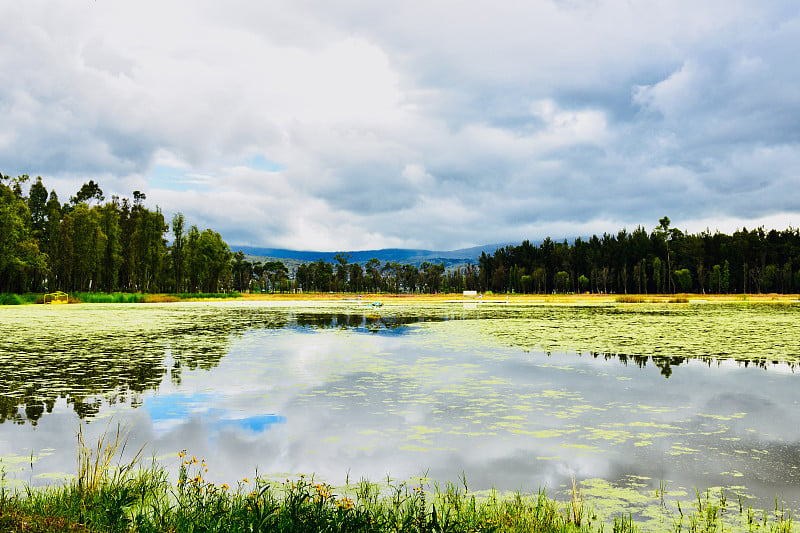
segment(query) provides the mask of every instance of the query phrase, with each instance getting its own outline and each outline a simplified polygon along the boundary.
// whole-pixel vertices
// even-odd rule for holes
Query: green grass
[[[175,301],[190,299],[211,299],[234,298],[240,297],[239,292],[223,293],[196,293],[162,294],[124,293],[100,293],[82,292],[69,295],[76,300],[85,303],[153,303]]]
[[[25,303],[19,295],[11,293],[0,293],[0,305],[20,305]]]
[[[203,480],[204,462],[188,459],[181,465],[178,483],[172,486],[163,468],[157,466],[120,475],[112,474],[94,487],[77,481],[65,486],[34,490],[30,489],[0,498],[0,524],[9,530],[22,529],[21,521],[39,524],[37,531],[186,532],[214,531],[225,532],[273,531],[278,532],[328,531],[351,532],[527,531],[556,532],[601,531],[592,523],[584,502],[563,504],[547,497],[543,491],[504,498],[493,496],[479,498],[460,487],[448,485],[443,489],[425,490],[420,486],[406,483],[392,484],[385,490],[365,480],[340,490],[304,477],[276,483],[259,478],[240,480],[236,488],[215,485]]]
[[[70,293],[70,299],[79,301],[83,303],[141,303],[146,295],[139,293],[103,293],[81,292],[79,293]]]
[[[213,299],[238,298],[242,295],[238,292],[220,293],[196,293],[162,294],[127,293],[119,292],[111,293],[89,292],[76,292],[69,295],[70,303],[153,303],[200,299]],[[21,294],[9,293],[0,293],[0,305],[18,305],[38,303],[42,303],[42,294],[32,293]]]
[[[543,533],[594,532],[633,533],[643,530],[631,513],[599,518],[573,481],[571,498],[562,503],[550,497],[543,491],[500,496],[494,491],[479,496],[470,492],[464,476],[458,484],[431,485],[426,481],[377,484],[364,480],[337,488],[304,476],[277,482],[257,476],[239,480],[234,487],[205,480],[209,467],[205,461],[181,452],[177,484],[170,480],[166,467],[154,461],[145,466],[138,453],[127,463],[111,464],[124,451],[126,432],[117,427],[116,433],[104,434],[95,446],[87,446],[78,430],[78,473],[75,479],[62,485],[36,489],[28,487],[13,492],[6,489],[4,477],[0,483],[0,531],[73,532],[83,533],[100,532],[305,532],[538,532]],[[775,512],[755,511],[740,500],[729,502],[724,494],[712,498],[710,491],[696,493],[696,499],[687,510],[678,505],[672,510],[662,503],[665,485],[661,485],[661,520],[656,530],[677,532],[755,531],[796,532],[791,515],[776,505]]]
[[[39,294],[26,294],[4,293],[0,293],[0,305],[18,305],[34,303],[43,296]]]

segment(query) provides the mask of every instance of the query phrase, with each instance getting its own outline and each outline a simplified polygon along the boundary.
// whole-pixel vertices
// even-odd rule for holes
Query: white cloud
[[[800,207],[792,204],[800,146],[798,81],[793,51],[800,45],[800,8],[793,2],[754,3],[743,0],[709,2],[601,0],[594,2],[406,2],[392,7],[352,0],[334,4],[200,1],[75,4],[36,0],[0,5],[0,17],[9,23],[0,37],[0,116],[4,117],[0,146],[3,173],[41,174],[64,200],[89,178],[100,182],[108,196],[141,190],[168,215],[180,209],[190,222],[215,228],[231,243],[326,249],[397,247],[453,248],[474,244],[598,232],[649,223],[667,214],[675,220],[791,220]]]

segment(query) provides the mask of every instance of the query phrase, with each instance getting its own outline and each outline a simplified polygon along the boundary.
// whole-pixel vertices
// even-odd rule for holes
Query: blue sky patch
[[[186,169],[162,165],[155,165],[147,177],[148,184],[155,189],[161,189],[177,191],[181,192],[191,190],[208,190],[208,187],[203,180],[193,175]]]
[[[234,426],[255,433],[259,433],[269,429],[273,425],[286,423],[286,416],[270,413],[260,414],[242,418],[237,418],[237,413],[226,409],[219,409],[214,406],[215,398],[208,394],[196,394],[192,395],[172,394],[163,396],[154,396],[146,399],[143,406],[150,416],[151,422],[155,425],[164,425],[171,426],[185,421],[198,414],[202,414],[206,422],[216,429]]]
[[[268,159],[259,153],[245,162],[245,166],[253,169],[271,172],[278,172],[286,170],[286,165]]]

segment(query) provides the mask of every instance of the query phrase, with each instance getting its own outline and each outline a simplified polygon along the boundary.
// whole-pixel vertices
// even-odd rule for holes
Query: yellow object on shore
[[[44,295],[44,304],[68,304],[68,294],[62,291],[57,291],[52,293],[48,293]]]

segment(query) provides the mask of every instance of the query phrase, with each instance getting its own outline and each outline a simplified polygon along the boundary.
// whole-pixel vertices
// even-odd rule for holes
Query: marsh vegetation
[[[382,486],[380,494],[403,483],[404,501],[416,501],[413,480],[424,473],[427,526],[430,530],[435,501],[437,522],[458,516],[446,484],[465,475],[470,484],[457,505],[492,505],[474,516],[501,518],[519,490],[526,502],[521,508],[536,509],[540,487],[562,521],[573,498],[572,475],[585,504],[608,529],[625,521],[644,529],[700,530],[703,515],[731,523],[751,514],[759,528],[785,528],[800,501],[800,414],[796,408],[797,303],[522,305],[498,303],[385,304],[378,310],[353,302],[190,302],[143,305],[14,306],[4,309],[0,332],[0,361],[5,371],[0,383],[0,459],[7,496],[24,487],[50,487],[47,498],[66,498],[74,489],[74,436],[81,422],[87,443],[99,438],[108,418],[129,424],[127,465],[140,447],[158,460],[128,470],[128,484],[143,471],[160,488],[159,498],[175,506],[182,461],[175,452],[186,449],[208,461],[202,484],[229,510],[245,507],[249,491],[234,496],[242,478],[258,479],[276,510],[285,504],[287,477],[312,503],[319,483],[335,497],[326,508],[335,517],[343,496],[361,509],[354,480],[368,479]],[[13,512],[40,512],[17,498]],[[130,519],[142,503],[125,506]]]
[[[471,493],[466,476],[442,485],[424,478],[398,482],[389,479],[379,484],[363,479],[337,487],[304,475],[277,481],[255,475],[236,480],[234,486],[207,481],[210,464],[184,450],[177,454],[178,470],[176,483],[161,464],[141,462],[141,448],[129,462],[114,462],[125,446],[125,435],[118,425],[115,433],[103,435],[88,447],[79,428],[78,471],[74,479],[63,485],[24,491],[7,491],[4,484],[0,488],[0,527],[5,531],[59,532],[223,532],[227,533],[280,531],[397,532],[603,532],[634,533],[638,531],[705,532],[795,531],[792,514],[776,502],[773,511],[757,510],[743,495],[695,491],[694,498],[668,504],[666,483],[661,482],[650,497],[638,492],[623,510],[602,516],[574,480],[567,498],[555,499],[544,490],[500,494],[494,490]],[[605,487],[610,492],[598,501],[603,507],[626,491]]]

